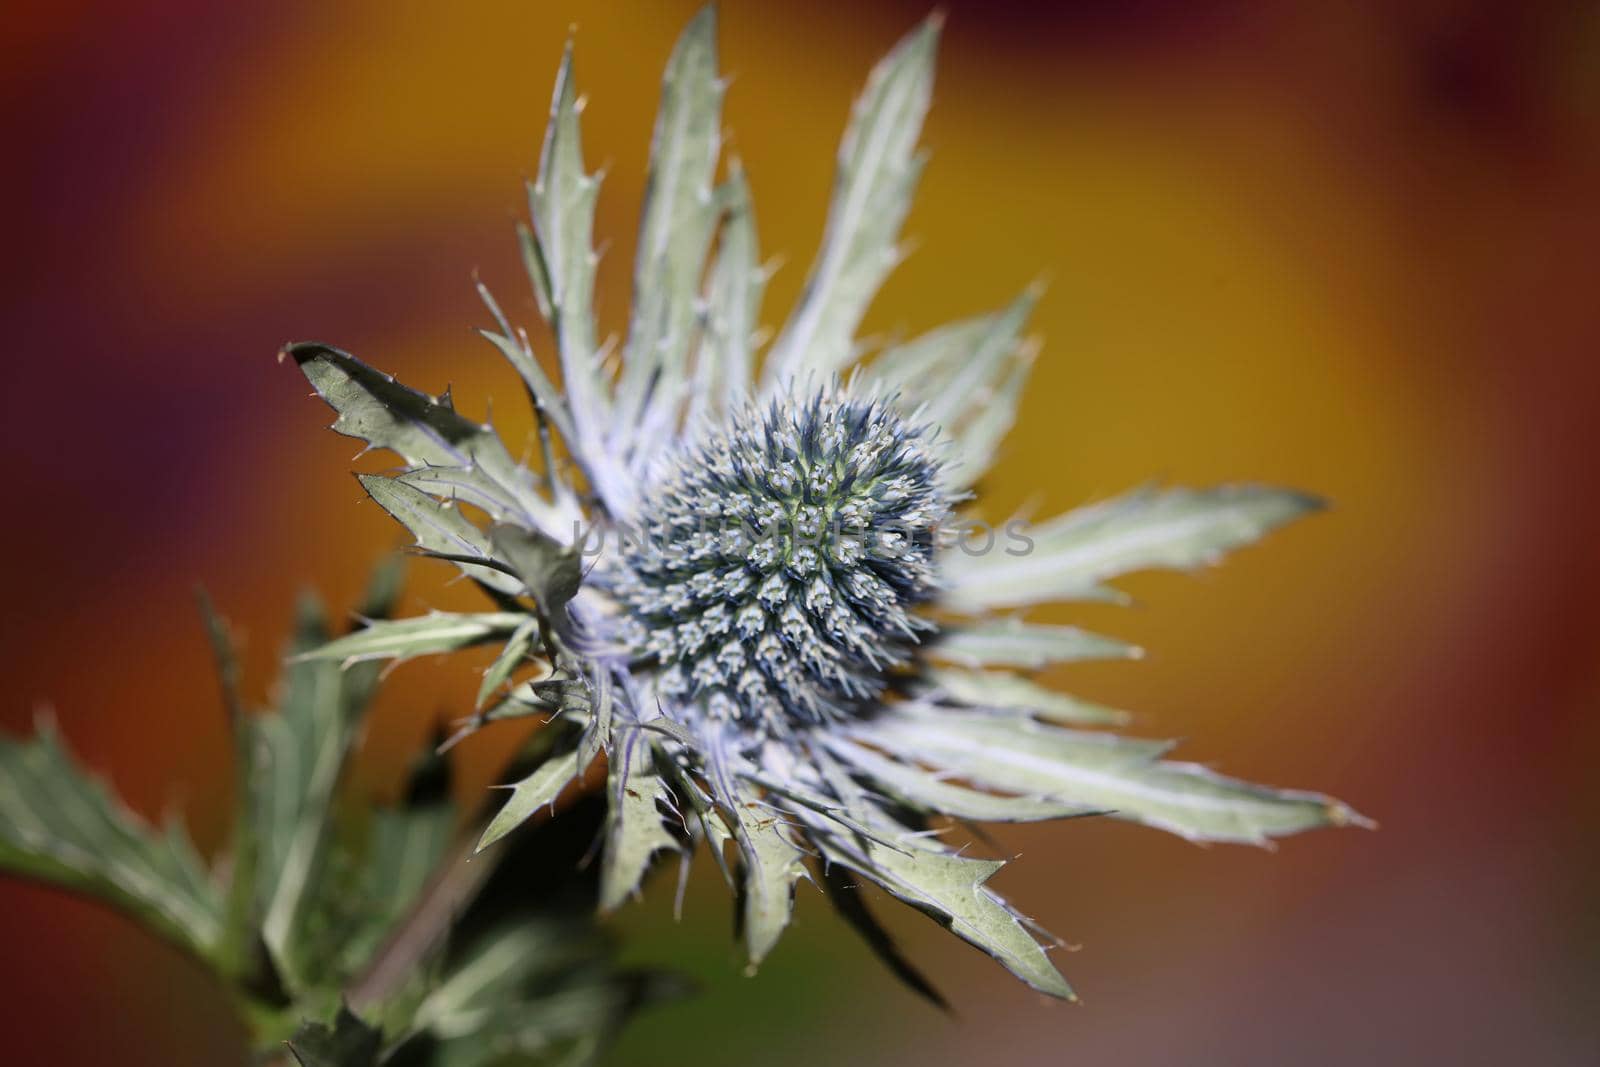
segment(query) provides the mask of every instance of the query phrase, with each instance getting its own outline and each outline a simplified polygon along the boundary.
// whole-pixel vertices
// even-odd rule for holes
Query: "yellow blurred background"
[[[705,863],[676,925],[666,884],[617,919],[635,959],[683,965],[705,982],[698,1000],[642,1018],[616,1051],[617,1064],[1261,1064],[1600,1062],[1600,808],[1591,770],[1600,737],[1600,500],[1595,490],[1600,392],[1600,7],[1577,3],[1044,3],[950,0],[923,187],[908,228],[919,249],[890,281],[867,327],[900,334],[996,306],[1041,274],[1051,285],[1033,325],[1046,343],[1021,418],[985,494],[992,517],[1029,503],[1040,516],[1152,479],[1277,481],[1331,497],[1335,509],[1205,574],[1130,581],[1140,606],[1056,613],[1148,647],[1145,663],[1062,670],[1054,682],[1139,714],[1141,733],[1186,738],[1181,754],[1254,779],[1332,792],[1381,821],[1381,831],[1312,834],[1276,851],[1200,847],[1096,819],[1002,832],[1003,891],[1081,950],[1060,962],[1086,1003],[1049,1005],[918,915],[879,909],[957,1007],[951,1021],[900,990],[806,886],[793,931],[754,981],[740,976],[726,892]],[[520,389],[470,327],[484,324],[475,273],[530,327],[536,318],[511,239],[564,37],[575,22],[588,160],[603,165],[601,316],[620,331],[660,68],[694,2],[81,3],[14,8],[5,23],[0,106],[8,143],[2,420],[9,484],[0,730],[21,732],[47,703],[76,751],[150,816],[177,809],[208,850],[224,833],[231,783],[227,741],[191,588],[203,582],[246,636],[250,692],[263,700],[297,588],[313,585],[344,606],[399,533],[346,475],[354,449],[275,351],[288,339],[326,340],[482,414],[521,438]],[[6,1063],[163,1065],[243,1062],[228,1005],[185,960],[95,906],[0,882],[0,1030]],[[750,173],[764,253],[783,257],[762,318],[776,325],[797,292],[820,230],[838,135],[870,63],[926,10],[920,2],[728,0],[721,11],[729,144]],[[435,720],[460,713],[473,665],[408,664],[382,698],[355,786],[382,795]],[[496,735],[465,746],[459,789],[476,796],[516,738]],[[436,567],[415,563],[412,607],[455,601]]]

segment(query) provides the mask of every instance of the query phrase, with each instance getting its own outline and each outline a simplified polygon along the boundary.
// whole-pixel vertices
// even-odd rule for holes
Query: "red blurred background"
[[[1590,770],[1600,735],[1600,499],[1593,490],[1600,388],[1600,7],[1574,3],[1039,3],[952,0],[928,142],[935,156],[908,228],[921,247],[885,289],[868,328],[911,331],[997,305],[1041,272],[1052,284],[1034,324],[1047,343],[1017,430],[986,494],[995,516],[1031,500],[1042,515],[1147,480],[1274,480],[1331,496],[1335,510],[1203,575],[1132,581],[1140,609],[1062,614],[1149,647],[1147,662],[1062,671],[1073,692],[1140,711],[1143,732],[1188,738],[1183,754],[1249,777],[1336,793],[1383,823],[1380,832],[1323,833],[1261,850],[1195,847],[1126,825],[1085,821],[1006,832],[1003,890],[1082,950],[1061,962],[1086,1004],[1049,1005],[915,914],[892,924],[958,1006],[951,1022],[899,990],[804,888],[795,929],[755,981],[739,977],[723,887],[697,878],[680,925],[660,891],[618,919],[635,958],[678,963],[706,980],[698,1001],[642,1020],[617,1049],[616,1063],[1270,1064],[1600,1062],[1600,806]],[[483,323],[473,272],[532,324],[511,234],[563,39],[575,21],[589,160],[609,166],[597,227],[608,243],[599,296],[607,326],[620,330],[659,69],[694,3],[169,3],[25,4],[4,21],[3,95],[11,232],[0,294],[6,349],[1,431],[11,472],[0,729],[18,733],[48,703],[75,749],[149,816],[177,808],[207,849],[223,834],[231,782],[227,742],[191,589],[202,581],[246,635],[251,692],[263,699],[297,587],[313,584],[344,605],[397,532],[346,476],[354,449],[275,352],[288,339],[328,340],[476,412],[498,391],[497,421],[521,434],[512,380],[468,328]],[[30,886],[0,882],[0,1014],[6,1063],[168,1065],[242,1062],[228,1005],[187,962],[103,910]],[[775,324],[797,291],[820,228],[838,132],[870,63],[924,11],[922,3],[729,0],[721,21],[731,143],[752,178],[763,249],[784,256],[763,316]],[[403,667],[375,719],[356,787],[382,793],[436,718],[458,713],[470,667]],[[513,739],[487,738],[464,752],[463,796],[480,791]],[[414,607],[452,598],[428,564],[414,564]]]

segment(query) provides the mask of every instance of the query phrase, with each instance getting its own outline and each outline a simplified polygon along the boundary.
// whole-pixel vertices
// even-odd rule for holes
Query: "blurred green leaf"
[[[173,821],[164,834],[152,829],[116,800],[103,785],[89,778],[65,750],[50,720],[41,719],[30,742],[0,738],[0,869],[78,892],[119,908],[199,957],[213,961],[224,931],[225,903],[181,826]]]
[[[317,882],[322,873],[331,832],[331,806],[367,695],[351,691],[350,682],[334,661],[296,661],[297,655],[321,647],[330,638],[324,613],[316,599],[302,598],[289,663],[274,712],[254,719],[253,828],[259,844],[258,881],[261,902],[263,938],[281,972],[292,984],[303,987],[313,980],[307,969],[312,948],[304,939],[304,925],[315,904]]]
[[[332,1025],[313,1022],[303,1024],[288,1042],[289,1049],[301,1067],[377,1067],[381,1045],[381,1033],[363,1022],[347,1009],[341,1007]]]
[[[343,930],[328,933],[340,941],[339,952],[343,972],[351,975],[368,964],[374,952],[386,941],[420,898],[429,884],[439,875],[456,834],[456,810],[451,798],[449,762],[432,746],[419,757],[408,779],[406,794],[398,804],[378,807],[373,813],[356,869],[359,876],[351,891],[353,907],[344,909]]]
[[[924,672],[931,692],[942,695],[952,701],[978,708],[1015,710],[1034,715],[1046,721],[1077,725],[1113,725],[1125,723],[1129,717],[1125,712],[1096,705],[1049,689],[1033,681],[1005,671],[985,671],[933,667]]]
[[[1095,660],[1138,658],[1143,653],[1136,647],[1073,627],[1028,623],[1012,618],[996,618],[947,626],[930,645],[928,651],[932,657],[969,667],[997,666],[1036,669],[1055,663]]]

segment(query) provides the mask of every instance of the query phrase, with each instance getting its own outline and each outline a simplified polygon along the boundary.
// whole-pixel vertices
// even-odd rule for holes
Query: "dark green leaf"
[[[301,1067],[376,1067],[381,1046],[381,1033],[364,1023],[346,1008],[341,1008],[332,1026],[316,1022],[302,1024],[287,1044]]]

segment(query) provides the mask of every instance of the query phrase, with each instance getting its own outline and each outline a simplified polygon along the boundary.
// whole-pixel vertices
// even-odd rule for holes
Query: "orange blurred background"
[[[1203,575],[1130,581],[1141,607],[1056,613],[1148,647],[1146,662],[1062,670],[1055,681],[1097,701],[1138,709],[1143,733],[1187,738],[1182,754],[1248,777],[1335,793],[1383,823],[1380,832],[1320,833],[1264,851],[1194,845],[1096,819],[1000,832],[1004,849],[1024,854],[998,885],[1081,951],[1060,961],[1085,1005],[1049,1005],[917,914],[878,909],[958,1007],[952,1022],[897,988],[809,888],[801,888],[796,925],[755,981],[740,977],[726,891],[704,863],[676,926],[666,884],[617,919],[636,959],[683,965],[706,983],[699,1000],[643,1018],[617,1048],[615,1063],[1261,1064],[1600,1062],[1600,794],[1592,785],[1600,675],[1600,500],[1594,491],[1600,375],[1600,7],[1573,3],[1041,3],[951,0],[928,143],[934,157],[908,228],[920,247],[886,287],[868,329],[901,333],[996,306],[1041,273],[1051,284],[1034,324],[1046,344],[1016,432],[985,493],[993,517],[1031,501],[1040,516],[1148,480],[1271,480],[1328,495],[1336,508]],[[223,836],[231,784],[227,738],[191,589],[203,582],[246,636],[250,692],[263,700],[297,588],[312,584],[345,606],[398,532],[346,475],[356,445],[324,431],[330,414],[273,354],[291,338],[331,341],[478,414],[497,393],[496,421],[518,442],[527,426],[513,378],[468,327],[484,324],[474,271],[530,326],[536,317],[511,239],[567,26],[575,21],[588,159],[609,169],[599,213],[602,318],[621,330],[659,70],[695,3],[221,3],[62,3],[14,8],[3,31],[9,233],[0,300],[7,348],[0,429],[12,471],[0,729],[20,733],[47,702],[76,750],[151,817],[176,808],[207,850]],[[101,909],[11,881],[0,883],[0,1014],[6,1063],[163,1065],[243,1062],[228,1005],[185,960]],[[783,257],[762,317],[775,325],[797,292],[820,229],[836,142],[869,65],[925,10],[921,2],[728,1],[721,15],[730,145],[751,175],[763,251]],[[354,788],[387,794],[407,754],[470,694],[471,664],[403,666],[377,712]],[[466,745],[459,789],[476,797],[515,737]],[[455,601],[438,568],[415,563],[412,607]]]

